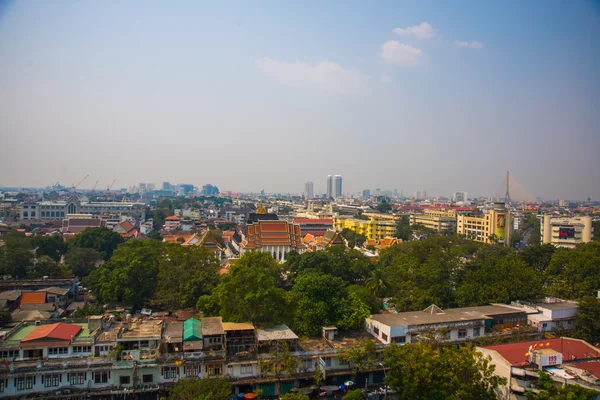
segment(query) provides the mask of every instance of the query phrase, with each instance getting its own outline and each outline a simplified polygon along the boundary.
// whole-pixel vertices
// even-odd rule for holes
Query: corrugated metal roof
[[[21,296],[21,305],[30,304],[44,304],[46,301],[46,292],[23,292]]]
[[[50,339],[69,340],[73,337],[77,335],[82,329],[81,325],[77,325],[65,323],[57,323],[55,324],[47,325],[43,325],[37,328],[24,338],[23,337],[22,342],[26,342],[40,339],[44,339],[48,338]]]
[[[197,341],[202,340],[202,326],[201,321],[195,318],[190,318],[184,322],[183,334],[183,338],[184,342],[191,341]]]

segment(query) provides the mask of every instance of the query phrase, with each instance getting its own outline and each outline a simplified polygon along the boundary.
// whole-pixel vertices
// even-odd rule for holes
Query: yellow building
[[[359,234],[364,235],[367,239],[380,240],[394,235],[396,231],[396,223],[393,221],[385,221],[383,220],[379,221],[372,218],[369,220],[365,220],[350,218],[343,216],[336,216],[334,219],[334,226],[339,232],[347,228]]]
[[[580,243],[586,243],[592,241],[592,234],[593,230],[591,217],[587,216],[570,218],[566,217],[553,217],[549,215],[544,215],[540,225],[541,241],[543,244],[550,243],[557,247],[573,248]]]
[[[457,215],[455,210],[447,210],[449,211],[428,209],[423,214],[411,215],[410,218],[410,225],[418,224],[422,225],[426,228],[441,232],[456,232],[456,227]]]
[[[457,216],[457,233],[464,235],[473,240],[484,243],[499,243],[510,247],[512,233],[513,219],[509,209],[507,209],[504,203],[494,203],[494,207],[481,217],[476,217],[460,215]]]

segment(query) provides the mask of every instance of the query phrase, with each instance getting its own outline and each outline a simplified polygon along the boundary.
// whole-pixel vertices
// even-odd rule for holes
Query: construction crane
[[[73,192],[75,192],[78,186],[82,184],[89,176],[89,174],[87,175],[77,183],[72,185]]]
[[[98,180],[97,180],[92,189],[92,192],[95,192],[98,182]]]
[[[107,186],[107,199],[111,194],[111,189],[114,184],[116,180],[116,177],[111,183],[111,184]]]
[[[58,180],[57,182],[53,183],[52,184],[52,191],[54,191],[59,184]]]

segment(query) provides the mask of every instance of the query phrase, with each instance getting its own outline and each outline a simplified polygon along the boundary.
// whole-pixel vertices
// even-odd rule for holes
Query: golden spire
[[[262,201],[260,201],[258,208],[256,210],[256,214],[266,214],[267,212],[264,207]]]

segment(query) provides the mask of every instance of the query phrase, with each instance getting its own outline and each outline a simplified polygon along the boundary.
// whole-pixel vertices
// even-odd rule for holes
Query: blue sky
[[[87,174],[102,187],[117,178],[116,186],[124,187],[140,182],[213,183],[226,190],[301,192],[305,181],[315,181],[315,191],[324,191],[326,174],[343,174],[346,193],[375,187],[404,190],[405,195],[423,187],[433,194],[448,195],[459,189],[474,195],[495,195],[507,169],[530,194],[544,198],[600,198],[599,124],[600,96],[600,8],[597,3],[580,1],[475,2],[208,2],[25,1],[0,3],[0,137],[0,185],[43,186],[57,180],[67,185]]]

